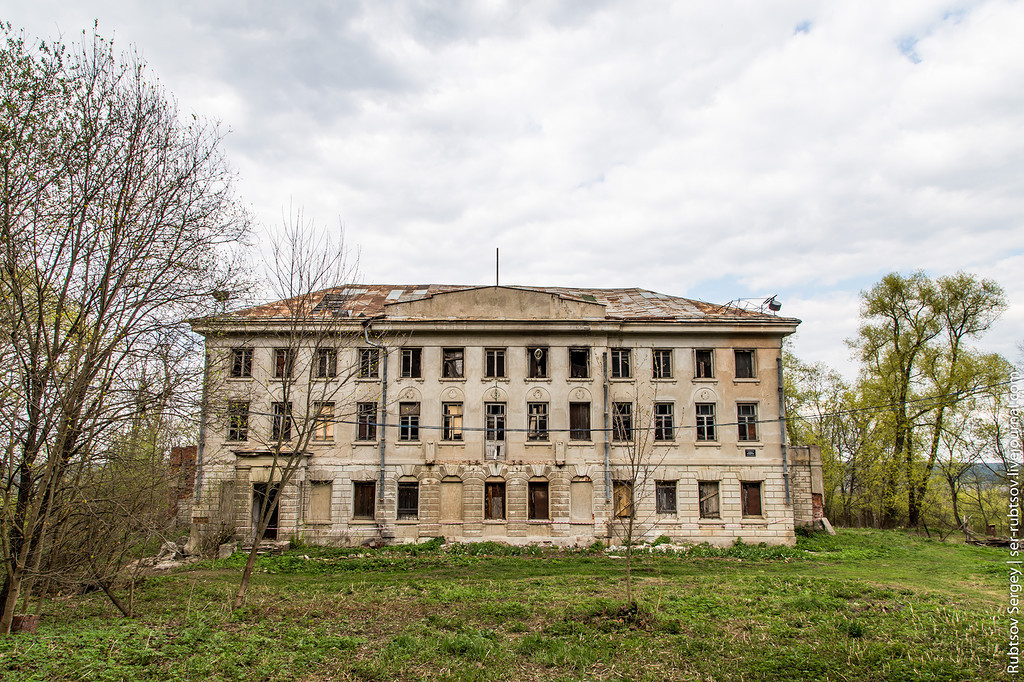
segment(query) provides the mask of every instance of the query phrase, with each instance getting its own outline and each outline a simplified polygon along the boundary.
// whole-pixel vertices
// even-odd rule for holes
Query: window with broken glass
[[[288,378],[292,376],[294,361],[294,353],[292,348],[276,348],[274,351],[274,378]]]
[[[245,441],[248,437],[249,409],[250,402],[246,401],[228,401],[228,440],[235,441]]]
[[[419,441],[419,435],[420,403],[416,402],[404,402],[399,404],[399,440],[404,441]]]
[[[590,348],[570,348],[568,352],[569,354],[569,375],[571,379],[585,379],[589,378],[590,362]]]
[[[579,441],[587,441],[591,440],[591,406],[589,402],[571,402],[569,406],[570,436],[570,440]]]
[[[359,351],[359,356],[358,377],[363,379],[374,378],[378,378],[379,356],[379,349],[375,348],[361,348]]]
[[[547,359],[549,350],[545,347],[527,347],[528,363],[528,377],[532,379],[538,379],[547,378],[548,374]]]
[[[505,349],[485,348],[485,378],[506,378],[505,361]]]
[[[316,402],[314,405],[315,414],[314,425],[314,439],[323,441],[332,440],[334,435],[334,402]]]
[[[654,405],[654,415],[655,425],[654,439],[657,441],[670,441],[674,440],[674,404],[670,402],[659,402]]]
[[[446,402],[442,404],[442,439],[446,441],[463,441],[463,403],[459,402]]]
[[[418,482],[398,482],[397,518],[400,520],[409,520],[418,518]]]
[[[401,372],[400,374],[402,378],[421,378],[422,374],[421,367],[421,361],[422,349],[418,348],[403,348],[401,354]]]
[[[632,404],[627,402],[617,402],[613,404],[613,427],[612,440],[620,442],[628,442],[632,441],[633,434],[632,417]]]
[[[755,378],[754,354],[754,350],[734,350],[735,364],[735,378]]]
[[[501,481],[487,481],[485,485],[484,516],[485,520],[501,520],[505,519],[505,482]]]
[[[677,486],[677,481],[663,481],[656,481],[656,511],[660,514],[675,514],[677,510],[676,498]]]
[[[506,425],[505,421],[506,413],[506,403],[485,403],[485,411],[486,425],[485,434],[487,442],[504,442]]]
[[[696,441],[717,441],[715,419],[715,403],[698,403],[695,405],[696,419]]]
[[[652,352],[652,375],[654,379],[671,379],[673,375],[672,360],[672,349],[654,349]]]
[[[337,372],[337,354],[335,349],[331,348],[317,348],[314,359],[314,377],[322,379],[335,377]]]
[[[714,377],[713,360],[713,351],[709,349],[698,349],[694,351],[695,363],[695,378],[702,379],[709,379]]]
[[[356,439],[359,441],[372,441],[376,440],[376,422],[377,404],[374,402],[361,402],[357,404],[357,435]]]
[[[611,350],[611,378],[615,379],[620,378],[631,378],[631,349],[617,348]]]
[[[289,402],[274,402],[272,405],[272,431],[271,436],[273,440],[287,441],[291,439],[292,435],[292,404]]]
[[[240,347],[231,349],[231,361],[230,378],[252,378],[252,372],[253,348]]]
[[[528,404],[528,432],[527,437],[529,441],[544,441],[548,440],[548,403],[544,402],[532,402]]]
[[[716,519],[720,518],[719,495],[719,487],[720,485],[718,481],[702,481],[698,482],[699,504],[699,514],[700,518],[705,518]]]
[[[455,378],[463,378],[464,374],[464,348],[444,348],[442,351],[442,378],[450,379]]]
[[[757,441],[757,403],[737,403],[737,410],[738,436],[738,441]]]

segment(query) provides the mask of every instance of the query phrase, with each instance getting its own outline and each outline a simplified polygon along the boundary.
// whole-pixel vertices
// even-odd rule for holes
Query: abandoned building
[[[428,285],[420,286],[352,285],[191,322],[206,339],[208,375],[192,517],[200,532],[252,536],[259,499],[281,483],[274,452],[297,459],[297,470],[282,490],[266,536],[320,543],[355,544],[372,539],[410,543],[439,536],[462,541],[495,540],[517,543],[588,544],[622,537],[631,514],[637,538],[729,544],[739,537],[748,542],[793,543],[795,526],[820,518],[820,459],[806,449],[786,448],[780,415],[782,338],[794,332],[800,321],[770,311],[715,305],[638,289]]]

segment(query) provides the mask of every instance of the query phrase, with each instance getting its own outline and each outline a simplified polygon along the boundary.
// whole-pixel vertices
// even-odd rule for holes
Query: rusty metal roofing
[[[305,296],[265,304],[229,313],[222,320],[282,319],[300,315],[361,318],[386,316],[386,306],[393,303],[408,302],[450,292],[486,288],[481,286],[427,284],[429,285],[369,285],[355,284],[318,291]],[[797,321],[762,312],[668,295],[638,288],[605,289],[591,288],[517,286],[503,286],[502,288],[555,294],[569,299],[601,304],[606,306],[606,319],[627,321],[716,320],[777,321],[791,323]]]

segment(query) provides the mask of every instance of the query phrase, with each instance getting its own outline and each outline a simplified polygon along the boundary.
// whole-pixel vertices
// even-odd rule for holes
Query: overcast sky
[[[859,293],[888,272],[922,269],[933,277],[962,270],[995,279],[1005,287],[1012,308],[980,345],[1016,360],[1024,324],[1024,3],[1001,1],[598,2],[594,0],[527,2],[332,2],[38,0],[7,4],[0,16],[35,37],[74,40],[97,19],[101,33],[138,50],[185,112],[217,119],[230,131],[224,147],[239,176],[238,193],[271,230],[291,204],[330,230],[343,223],[349,242],[360,245],[362,278],[369,283],[493,283],[495,247],[500,247],[502,284],[643,288],[717,302],[779,294],[784,314],[804,319],[795,347],[805,360],[823,360],[849,373],[849,351],[842,341],[856,332]]]

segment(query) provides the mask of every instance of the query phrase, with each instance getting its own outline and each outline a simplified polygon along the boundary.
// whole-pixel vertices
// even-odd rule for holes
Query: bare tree
[[[131,419],[137,407],[131,374],[172,332],[184,333],[183,320],[209,309],[209,292],[234,287],[233,249],[249,227],[246,214],[234,200],[231,173],[219,151],[221,137],[216,128],[195,118],[186,126],[165,94],[150,82],[144,65],[135,57],[120,58],[109,43],[95,35],[73,53],[44,44],[32,49],[6,25],[0,59],[0,99],[4,116],[0,132],[0,321],[5,337],[0,393],[0,430],[4,435],[0,473],[0,539],[5,571],[0,603],[0,632],[9,632],[23,584],[37,563],[48,524],[66,499],[69,477],[103,454],[101,439]]]

